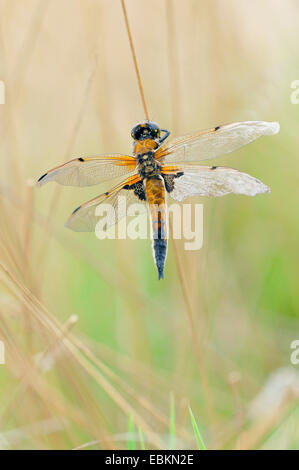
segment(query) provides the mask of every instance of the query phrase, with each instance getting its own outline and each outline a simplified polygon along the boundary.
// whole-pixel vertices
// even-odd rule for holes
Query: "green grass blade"
[[[143,435],[142,431],[138,426],[138,431],[139,439],[141,450],[145,450],[145,444]]]
[[[134,432],[134,423],[132,414],[131,412],[129,416],[128,431],[129,435],[128,442],[128,450],[135,450]]]
[[[194,433],[197,444],[199,450],[206,450],[206,447],[200,433],[199,429],[192,411],[190,405],[189,407],[189,412],[191,420]]]
[[[176,447],[176,432],[175,413],[175,401],[173,393],[171,393],[170,398],[170,418],[169,429],[170,439],[169,446],[170,450],[174,450]]]

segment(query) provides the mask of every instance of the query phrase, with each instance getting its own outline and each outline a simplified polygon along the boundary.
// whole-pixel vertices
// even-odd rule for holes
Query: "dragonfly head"
[[[160,138],[160,132],[161,132],[159,127],[155,122],[151,121],[145,121],[134,126],[131,132],[131,137],[135,140],[154,139],[153,140]]]

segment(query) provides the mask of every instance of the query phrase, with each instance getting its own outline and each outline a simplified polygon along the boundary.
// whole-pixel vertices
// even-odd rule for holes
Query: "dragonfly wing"
[[[135,169],[136,165],[136,161],[134,157],[122,155],[104,155],[104,156],[80,158],[76,158],[49,171],[40,177],[37,184],[40,186],[50,181],[55,181],[63,185],[74,186],[88,186],[95,185],[113,178],[127,175]]]
[[[247,122],[241,122],[218,126],[214,128],[190,135],[180,137],[161,147],[156,152],[156,158],[164,162],[181,161],[198,161],[211,159],[234,151],[264,135],[272,135],[277,134],[280,128],[278,122],[249,121]]]
[[[83,232],[93,232],[95,229],[101,215],[97,211],[98,207],[103,204],[107,204],[107,211],[105,214],[105,227],[106,231],[110,227],[118,223],[122,218],[126,216],[128,207],[133,203],[144,201],[142,198],[142,184],[138,175],[130,178],[121,184],[115,187],[109,192],[104,193],[76,208],[71,215],[65,225],[68,228],[74,231]],[[146,212],[146,207],[144,203],[144,212]],[[123,199],[120,198],[121,195]]]
[[[253,196],[265,193],[270,192],[270,188],[260,181],[248,174],[231,168],[221,167],[209,167],[197,165],[182,165],[178,164],[172,168],[170,167],[163,169],[164,178],[171,178],[171,183],[168,188],[171,197],[177,201],[181,201],[190,196],[202,196],[217,197],[232,193]]]

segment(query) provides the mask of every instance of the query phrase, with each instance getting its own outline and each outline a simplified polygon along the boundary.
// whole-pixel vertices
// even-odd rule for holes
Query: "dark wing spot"
[[[220,126],[216,126],[214,129],[214,131],[216,131],[220,129]]]
[[[109,192],[105,192],[105,195],[108,196],[109,194]]]
[[[138,199],[143,201],[146,200],[145,192],[144,189],[143,184],[140,180],[139,182],[129,185],[130,184],[125,185],[122,189],[128,190],[132,190],[137,197]]]
[[[164,180],[166,191],[170,193],[174,188],[174,181],[175,175],[169,174],[162,174],[162,176]]]
[[[73,212],[72,214],[75,214],[81,207],[82,206],[78,206]]]
[[[46,172],[45,174],[41,176],[38,180],[38,182],[39,182],[48,175],[47,174]]]
[[[212,165],[211,170],[215,170],[217,167],[218,166],[213,166]]]
[[[146,199],[146,197],[143,185],[144,184],[140,181],[133,185],[134,187],[134,194],[140,199],[138,200],[145,201]]]
[[[81,157],[77,159],[79,160],[77,161],[84,162],[84,158]]]
[[[174,181],[177,177],[178,178],[184,174],[184,172],[179,172],[175,174],[162,174],[162,176],[164,179],[165,187],[168,193],[169,192],[173,191],[175,185]]]

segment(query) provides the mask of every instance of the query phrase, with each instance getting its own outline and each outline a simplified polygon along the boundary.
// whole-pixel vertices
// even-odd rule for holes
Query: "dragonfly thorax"
[[[148,152],[146,153],[137,155],[138,167],[138,169],[139,173],[142,178],[146,178],[158,176],[161,174],[161,166],[159,162],[155,159],[154,152]]]

